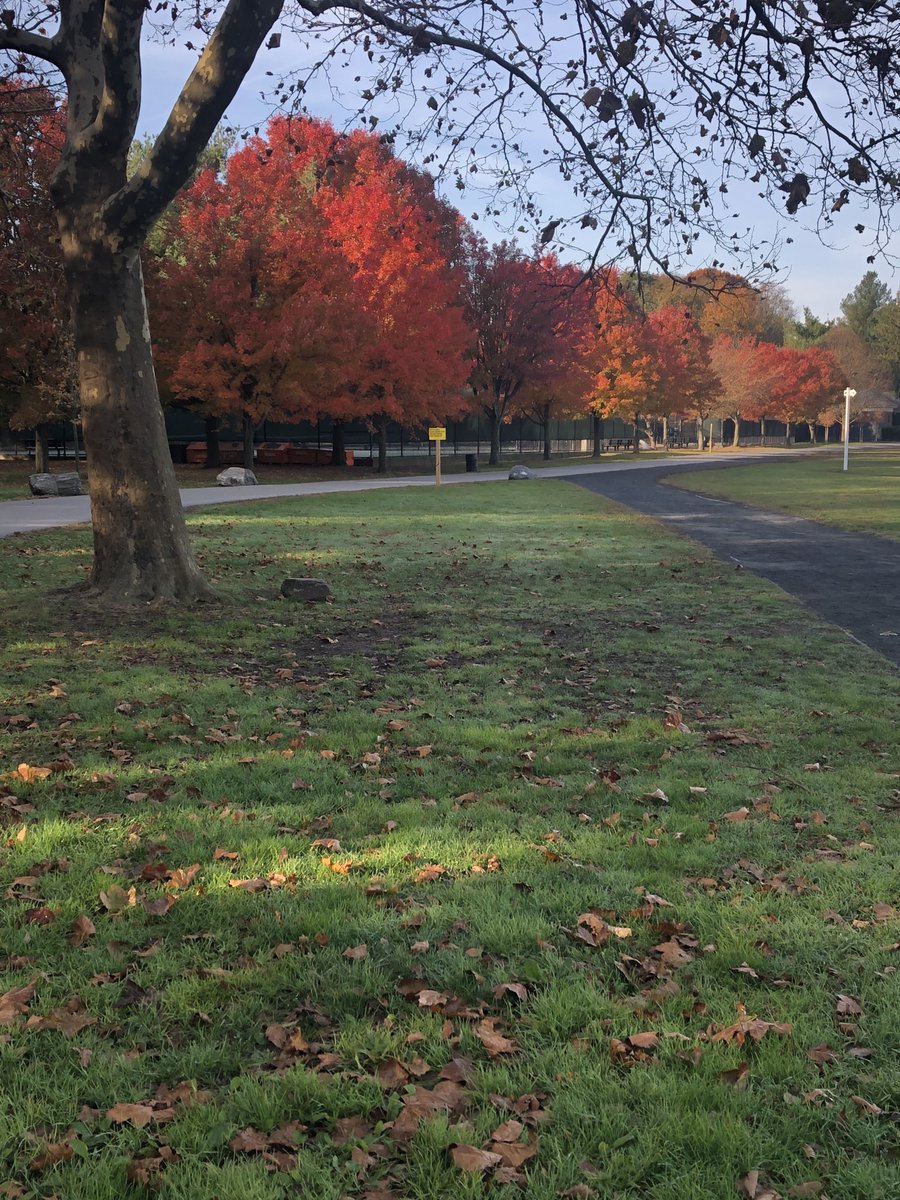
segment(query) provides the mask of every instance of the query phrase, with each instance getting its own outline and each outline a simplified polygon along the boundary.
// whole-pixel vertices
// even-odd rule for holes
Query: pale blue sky
[[[824,246],[814,233],[785,218],[782,222],[779,280],[800,312],[807,305],[821,318],[838,317],[840,302],[867,270],[874,269],[893,291],[900,285],[900,276],[881,258],[871,266],[865,260],[870,252],[865,238],[852,229],[857,222],[865,222],[866,216],[846,210],[845,233],[839,225],[832,237],[832,246]],[[144,45],[144,98],[138,132],[155,133],[160,129],[179,90],[195,60],[195,54],[179,46],[165,47],[153,43]],[[287,70],[298,51],[287,39],[280,50],[262,53],[227,114],[231,124],[243,128],[265,122],[272,106],[261,98],[272,80],[268,70]],[[307,94],[307,104],[312,114],[333,119],[340,127],[346,123],[348,110],[342,107],[334,85],[340,83],[340,75],[335,75],[330,88],[323,81]],[[750,193],[741,205],[743,224],[751,224],[769,239],[779,223],[777,213]],[[535,196],[548,216],[557,216],[566,211],[568,197],[555,175],[548,172],[541,182],[545,190]],[[461,198],[455,191],[448,196],[468,218],[482,207],[482,197]],[[496,229],[484,221],[474,223],[488,238],[501,236]],[[685,270],[703,265],[696,257],[685,264]],[[732,263],[731,268],[739,271],[740,263]],[[787,237],[794,239],[791,245],[784,243]],[[520,237],[527,244],[531,237]]]

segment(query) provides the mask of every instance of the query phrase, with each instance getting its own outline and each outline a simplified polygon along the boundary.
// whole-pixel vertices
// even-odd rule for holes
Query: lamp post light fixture
[[[843,469],[845,472],[848,470],[849,454],[850,401],[858,394],[855,389],[847,387],[843,393],[845,404],[844,415],[843,438],[844,442]]]

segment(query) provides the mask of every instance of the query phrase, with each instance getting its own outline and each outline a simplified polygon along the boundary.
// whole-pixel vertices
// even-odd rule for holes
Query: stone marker
[[[533,472],[525,466],[520,464],[513,467],[510,471],[508,477],[511,480],[518,480],[531,479],[535,477]]]
[[[217,475],[217,482],[219,486],[253,486],[258,485],[258,481],[254,473],[247,469],[239,467],[228,467]]]
[[[29,486],[33,495],[38,496],[75,496],[84,494],[83,484],[77,472],[68,472],[59,474],[37,473],[29,476]]]
[[[315,601],[325,601],[332,598],[332,592],[328,584],[323,580],[312,578],[293,578],[289,577],[282,582],[281,589],[281,595],[292,600]]]

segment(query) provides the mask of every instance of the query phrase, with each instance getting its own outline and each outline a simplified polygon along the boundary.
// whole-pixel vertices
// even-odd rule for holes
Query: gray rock
[[[525,466],[520,464],[511,469],[508,476],[509,480],[518,480],[531,479],[535,477],[533,472]]]
[[[257,478],[253,472],[247,469],[239,467],[228,467],[217,476],[217,482],[219,486],[254,486],[259,484]]]
[[[33,495],[38,496],[73,496],[85,494],[80,476],[74,472],[58,474],[38,473],[29,476],[29,486]]]
[[[328,584],[323,580],[312,578],[295,578],[289,577],[282,582],[281,589],[281,595],[289,599],[307,601],[325,601],[332,598],[332,592]]]

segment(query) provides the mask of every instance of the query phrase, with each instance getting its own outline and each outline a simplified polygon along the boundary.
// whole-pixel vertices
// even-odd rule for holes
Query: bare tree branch
[[[105,206],[104,217],[107,228],[121,246],[132,248],[139,246],[154,222],[176,195],[191,168],[208,141],[252,64],[265,36],[281,14],[285,0],[260,0],[252,5],[240,0],[230,0],[152,148],[133,177]]]

